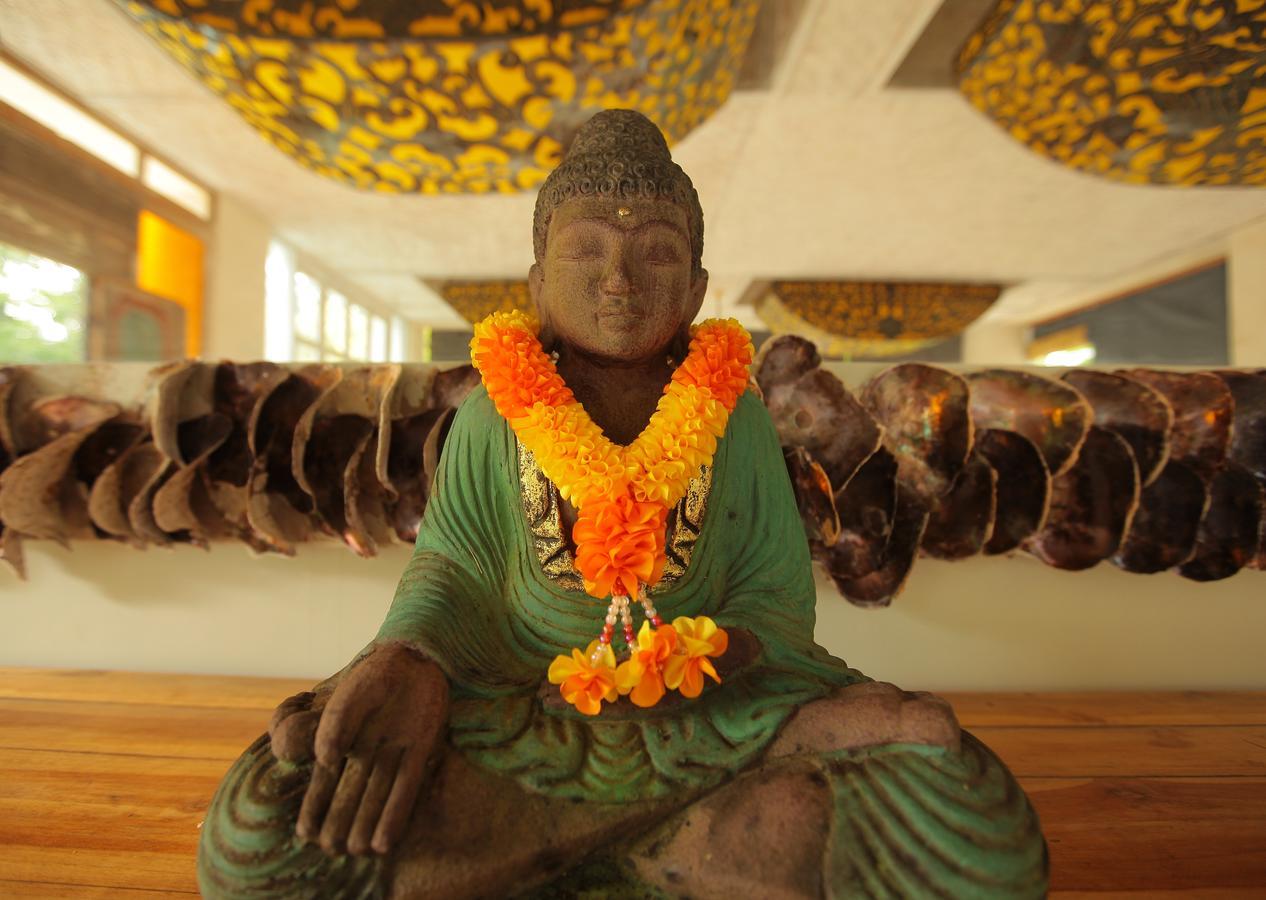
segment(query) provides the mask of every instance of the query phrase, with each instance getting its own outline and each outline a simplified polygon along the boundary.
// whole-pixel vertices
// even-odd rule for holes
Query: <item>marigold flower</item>
[[[577,545],[577,564],[589,593],[601,597],[615,590],[634,596],[641,585],[657,584],[664,567],[664,529],[669,509],[687,493],[691,479],[712,462],[717,440],[724,434],[729,413],[746,387],[752,348],[748,334],[733,320],[707,320],[694,328],[688,356],[675,373],[644,432],[627,448],[612,443],[576,400],[536,338],[536,321],[518,311],[493,314],[475,326],[471,357],[498,412],[508,420],[523,446],[533,453],[542,471],[581,512],[574,534]]]
[[[683,696],[693,698],[699,696],[703,687],[703,675],[706,674],[719,684],[721,680],[708,657],[718,657],[724,654],[728,647],[728,634],[717,626],[713,620],[704,615],[695,618],[679,617],[671,624],[678,637],[675,653],[664,667],[664,683],[670,689],[679,689]]]
[[[587,592],[595,596],[606,596],[616,592],[632,596],[637,594],[639,583],[652,584],[658,581],[664,564],[665,523],[667,511],[661,504],[637,501],[626,492],[612,501],[582,506],[572,533],[577,548],[576,565],[584,580]]]
[[[615,679],[616,668],[614,654],[610,646],[594,639],[583,654],[579,649],[573,649],[570,656],[558,655],[548,669],[549,683],[560,685],[560,692],[564,699],[585,715],[597,715],[601,708],[602,701],[614,702],[618,696]],[[597,652],[601,644],[602,652],[599,656]]]
[[[617,666],[615,675],[617,688],[621,694],[628,694],[632,702],[639,707],[653,707],[665,694],[664,668],[672,658],[677,646],[677,634],[672,625],[665,625],[653,630],[648,622],[644,622],[637,636],[637,644],[630,659]]]

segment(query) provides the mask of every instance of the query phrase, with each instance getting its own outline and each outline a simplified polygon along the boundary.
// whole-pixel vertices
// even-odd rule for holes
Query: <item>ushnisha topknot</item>
[[[555,209],[567,200],[585,196],[608,197],[619,199],[662,199],[679,205],[686,210],[694,271],[700,271],[703,242],[703,216],[697,193],[685,172],[672,160],[665,138],[655,124],[645,116],[633,110],[613,109],[599,112],[581,127],[561,164],[548,176],[537,197],[533,227],[534,253],[538,263],[544,259],[549,223]]]

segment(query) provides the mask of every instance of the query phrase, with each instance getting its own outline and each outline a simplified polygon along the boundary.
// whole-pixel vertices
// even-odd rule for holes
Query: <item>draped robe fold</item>
[[[758,658],[696,697],[637,711],[625,700],[590,718],[545,697],[558,689],[542,682],[553,657],[589,643],[601,628],[606,604],[543,574],[523,505],[518,442],[481,387],[474,390],[455,417],[414,552],[376,641],[407,641],[440,664],[452,684],[448,743],[484,793],[484,803],[528,806],[607,825],[601,840],[596,829],[574,864],[601,847],[617,862],[635,839],[673,833],[696,802],[740,791],[780,765],[809,766],[830,810],[814,895],[834,897],[1043,897],[1047,881],[1046,851],[1033,809],[1009,772],[985,746],[964,732],[961,750],[905,744],[812,752],[784,762],[762,758],[783,724],[803,705],[865,678],[813,642],[816,596],[807,544],[776,435],[761,401],[750,392],[740,398],[714,456],[710,495],[686,571],[651,593],[662,617],[709,615],[723,627],[749,629],[761,642]],[[441,869],[470,846],[463,834],[448,834],[438,798],[424,796],[399,860],[327,855],[292,834],[311,765],[276,761],[265,736],[248,748],[225,777],[209,809],[200,844],[199,881],[205,897],[377,897],[400,892],[390,872],[413,884],[430,868]],[[505,845],[531,855],[551,843],[529,827]],[[533,897],[572,896],[562,883],[550,882]],[[596,890],[616,890],[630,871],[618,864],[617,880]],[[590,872],[565,876],[592,891]],[[670,817],[660,829],[646,834],[648,809],[655,821]],[[461,788],[445,802],[463,806]]]
[[[601,629],[607,603],[556,583],[543,574],[522,508],[517,439],[479,387],[456,416],[413,556],[377,639],[411,641],[442,666],[452,683],[451,742],[473,762],[513,777],[530,790],[598,802],[624,802],[704,789],[743,769],[764,750],[788,716],[804,703],[864,677],[814,644],[815,592],[808,550],[775,432],[761,401],[749,392],[740,398],[715,454],[706,513],[685,575],[651,596],[665,622],[680,616],[710,615],[721,627],[740,627],[755,633],[761,644],[760,657],[720,685],[709,684],[701,697],[636,712],[627,701],[594,717],[539,702],[537,692],[552,658],[586,646]]]

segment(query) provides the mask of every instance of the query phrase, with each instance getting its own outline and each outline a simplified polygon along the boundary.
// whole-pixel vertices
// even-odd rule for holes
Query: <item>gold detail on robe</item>
[[[530,450],[518,444],[519,479],[523,506],[538,561],[545,576],[567,590],[584,591],[583,580],[575,567],[572,546],[563,532],[562,501],[557,489],[541,470]],[[668,586],[686,573],[701,530],[712,483],[712,469],[705,466],[699,475],[691,480],[686,494],[670,513],[667,526],[666,561],[660,585]]]

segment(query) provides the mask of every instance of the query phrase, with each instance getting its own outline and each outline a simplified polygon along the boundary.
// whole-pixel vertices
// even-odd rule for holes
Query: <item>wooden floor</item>
[[[263,728],[276,701],[308,685],[295,680],[153,675],[0,668],[0,898],[152,898],[196,893],[194,862],[199,823],[219,779],[231,761]],[[1266,697],[1266,693],[951,694],[962,723],[997,751],[1023,783],[1041,816],[1051,851],[1053,892],[1058,896],[1266,897]]]

